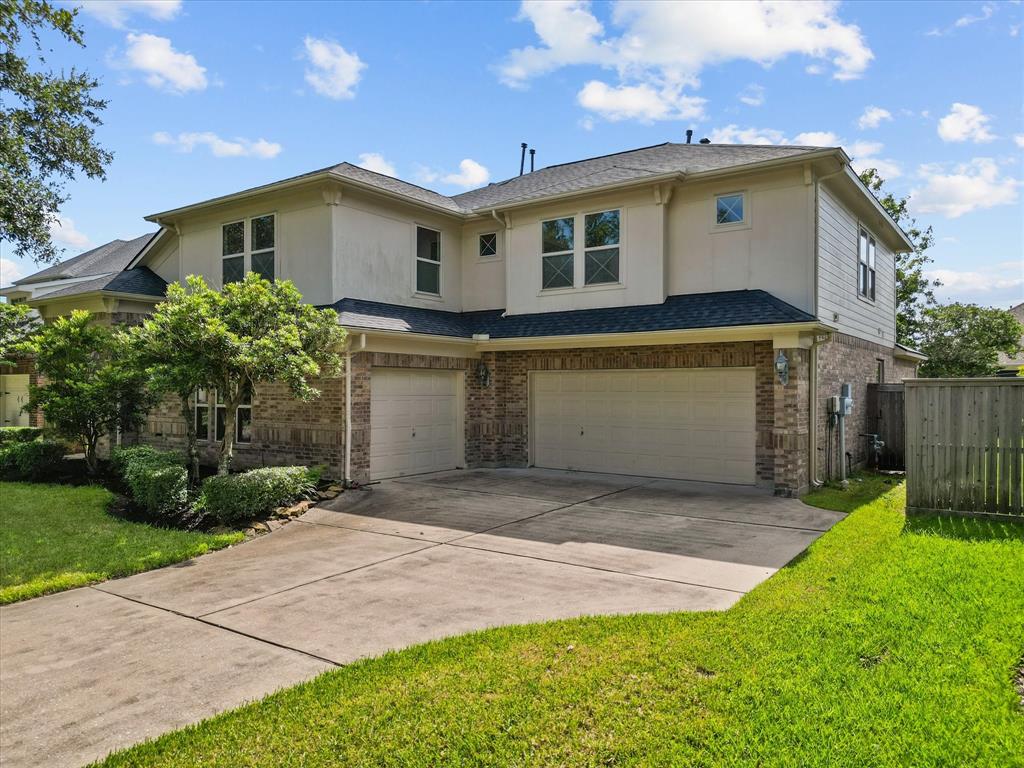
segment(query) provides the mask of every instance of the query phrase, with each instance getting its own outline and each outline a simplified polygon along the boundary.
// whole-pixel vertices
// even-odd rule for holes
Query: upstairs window
[[[271,281],[275,280],[275,215],[269,214],[222,225],[222,285],[242,280],[247,271],[255,272],[265,279]]]
[[[416,234],[416,292],[421,293],[440,295],[441,250],[441,232],[422,227],[417,227]]]
[[[541,222],[542,244],[542,289],[571,288],[574,284],[574,218],[568,217]]]
[[[742,224],[745,220],[745,205],[744,196],[741,192],[732,194],[720,195],[716,197],[716,225]]]
[[[876,246],[874,238],[869,235],[866,230],[861,229],[859,234],[858,257],[858,291],[861,296],[872,301],[875,299],[876,281]]]
[[[479,235],[479,258],[488,258],[496,256],[497,252],[497,233],[487,233]]]
[[[620,211],[615,210],[591,214],[584,216],[585,230],[584,258],[585,274],[585,285],[594,285],[619,282]]]
[[[223,225],[222,230],[222,285],[242,280],[245,272],[244,238],[245,221],[240,221]]]

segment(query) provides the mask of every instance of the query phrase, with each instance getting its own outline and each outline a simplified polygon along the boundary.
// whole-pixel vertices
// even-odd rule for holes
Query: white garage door
[[[531,395],[533,399],[533,462],[535,466],[695,480],[749,484],[755,483],[755,377],[753,368],[721,368],[713,369],[612,371],[534,372]]]
[[[462,463],[458,451],[458,372],[375,368],[371,374],[371,426],[370,471],[372,480],[455,468]]]

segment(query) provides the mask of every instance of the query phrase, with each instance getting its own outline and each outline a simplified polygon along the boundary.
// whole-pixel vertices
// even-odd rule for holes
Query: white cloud
[[[705,99],[683,94],[679,86],[668,86],[658,89],[648,84],[610,86],[603,82],[595,80],[587,83],[577,95],[578,103],[586,109],[596,113],[613,122],[632,119],[644,123],[650,123],[657,120],[702,119]]]
[[[983,21],[987,20],[992,17],[995,9],[992,5],[986,4],[982,6],[980,14],[974,16],[966,14],[955,21],[953,26],[957,28],[962,28]]]
[[[840,143],[840,139],[835,133],[827,131],[812,131],[810,132],[804,132],[796,135],[792,143],[799,145],[814,146],[838,146]]]
[[[925,272],[927,278],[939,280],[943,285],[935,290],[943,299],[971,300],[993,304],[1003,302],[1019,303],[1024,297],[1024,260],[1015,260],[978,268],[974,270],[932,269]]]
[[[305,80],[317,92],[326,97],[337,100],[354,98],[355,94],[354,89],[361,78],[361,73],[367,66],[357,54],[348,52],[339,44],[329,40],[308,36],[304,39],[305,57],[312,66],[305,71]]]
[[[750,84],[738,94],[738,99],[743,103],[749,106],[760,106],[764,104],[765,100],[765,88],[757,84]]]
[[[587,0],[523,0],[518,18],[532,23],[539,44],[512,50],[497,67],[500,80],[511,87],[525,87],[531,79],[571,65],[599,66],[616,72],[617,82],[589,81],[577,95],[581,104],[596,104],[609,119],[635,119],[643,121],[691,119],[702,112],[703,103],[683,94],[683,88],[698,88],[700,72],[707,66],[735,60],[755,61],[765,67],[794,54],[831,62],[835,78],[845,80],[861,76],[874,56],[857,26],[840,21],[837,3],[816,0],[801,3],[709,2],[674,3],[617,1],[612,7],[611,23],[617,34],[607,32]],[[757,102],[756,92],[748,97]]]
[[[397,178],[396,167],[379,153],[363,153],[359,155],[358,166],[365,169],[384,175]]]
[[[191,153],[196,147],[206,146],[214,157],[255,157],[261,159],[273,159],[283,150],[279,143],[271,142],[261,138],[254,141],[245,138],[225,139],[212,132],[192,132],[180,133],[174,136],[166,132],[157,132],[152,135],[153,142],[159,145],[174,147],[178,152]]]
[[[595,122],[591,116],[585,116],[579,120],[579,126],[584,130],[589,132],[593,130],[595,126]]]
[[[923,165],[918,172],[924,186],[911,191],[911,207],[918,213],[937,213],[947,218],[957,218],[972,211],[1010,204],[1016,202],[1021,181],[1001,175],[996,162],[990,158],[976,158],[967,163],[959,165],[948,173],[940,165]]]
[[[950,113],[939,120],[937,128],[938,134],[945,142],[956,142],[971,141],[975,143],[988,142],[993,140],[997,137],[989,131],[988,124],[991,120],[990,116],[984,114],[980,108],[976,106],[957,102],[952,105]]]
[[[194,90],[204,90],[208,84],[205,68],[199,65],[195,57],[190,54],[176,51],[168,38],[147,34],[129,33],[126,38],[127,44],[123,61],[116,65],[144,72],[147,84],[155,88],[179,94]]]
[[[786,136],[780,131],[772,129],[748,128],[740,128],[733,123],[722,128],[718,128],[711,131],[709,137],[710,141],[715,144],[787,144]]]
[[[49,226],[50,236],[57,244],[76,250],[83,250],[90,246],[90,241],[88,236],[78,230],[73,220],[61,215],[57,215],[51,221]]]
[[[895,161],[877,156],[883,151],[884,146],[881,142],[861,141],[856,141],[849,145],[848,150],[851,157],[851,163],[856,171],[860,173],[869,168],[874,168],[883,179],[889,180],[902,176],[902,167]]]
[[[1014,134],[1014,141],[1017,146],[1024,149],[1024,133],[1020,134]]]
[[[887,110],[873,105],[865,108],[863,113],[858,120],[858,128],[862,130],[877,128],[882,121],[892,121],[892,114]]]
[[[488,169],[479,163],[471,159],[467,158],[459,162],[459,173],[450,173],[441,178],[445,183],[469,189],[482,186],[487,183],[490,177]]]
[[[24,270],[23,265],[10,259],[0,257],[0,286],[6,286],[23,277],[27,276],[28,273]]]
[[[130,15],[140,14],[156,21],[167,21],[172,19],[180,12],[182,5],[181,0],[78,0],[83,11],[111,27],[123,29]]]

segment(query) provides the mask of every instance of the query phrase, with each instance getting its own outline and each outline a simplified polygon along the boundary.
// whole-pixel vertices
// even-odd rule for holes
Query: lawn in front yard
[[[847,491],[823,490],[807,499],[811,504],[852,512],[804,555],[724,612],[593,618],[491,630],[423,645],[348,666],[240,709],[109,757],[104,766],[434,766],[438,765],[877,766],[1024,766],[1024,716],[1013,680],[1024,650],[1024,529],[1008,524],[918,519],[905,524],[903,487],[869,476]]]
[[[0,486],[0,605],[168,565],[242,540],[242,533],[217,535],[159,528],[144,524],[117,519],[106,512],[113,494],[101,487],[2,482]]]

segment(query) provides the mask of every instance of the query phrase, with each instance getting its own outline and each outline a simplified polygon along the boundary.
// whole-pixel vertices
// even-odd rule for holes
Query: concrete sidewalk
[[[236,706],[350,661],[420,642],[493,626],[595,614],[724,609],[800,552],[842,516],[747,488],[546,470],[470,470],[389,481],[367,490],[346,493],[269,536],[171,567],[0,608],[0,762],[4,766],[77,766],[117,749]]]

